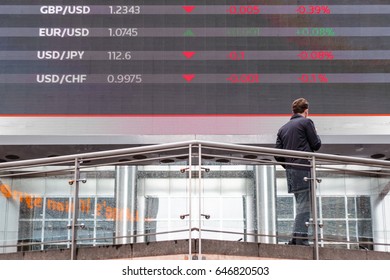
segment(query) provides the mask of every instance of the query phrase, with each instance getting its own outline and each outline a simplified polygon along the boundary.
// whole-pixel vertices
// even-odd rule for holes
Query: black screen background
[[[260,83],[185,83],[181,82],[126,84],[92,83],[74,84],[0,83],[1,114],[27,114],[48,115],[59,114],[114,115],[118,114],[129,115],[146,114],[150,115],[203,114],[221,115],[262,114],[287,114],[292,100],[301,96],[310,100],[311,108],[318,114],[390,114],[389,81],[378,83],[261,83],[261,74],[287,74],[318,73],[325,74],[390,73],[390,60],[377,59],[367,60],[221,60],[132,60],[128,61],[86,60],[63,61],[36,60],[1,60],[0,75],[51,74],[154,74],[158,75],[175,74],[180,75],[188,73],[213,75],[218,74],[259,73]],[[62,38],[29,36],[0,37],[0,51],[43,51],[47,50],[114,51],[213,51],[217,52],[238,51],[264,51],[365,50],[390,51],[390,37],[380,36],[369,37],[351,36],[297,37],[243,37],[133,37],[129,38],[95,37],[70,37]],[[139,15],[10,15],[0,14],[0,28],[40,28],[61,27],[100,28],[125,27],[148,28],[212,28],[291,27],[355,27],[390,27],[390,14],[272,15],[261,14],[257,15],[143,15]],[[270,5],[269,1],[173,1],[71,1],[10,1],[0,0],[0,5],[200,5]],[[334,5],[333,1],[273,1],[272,5]],[[387,1],[337,1],[337,5],[385,5]]]

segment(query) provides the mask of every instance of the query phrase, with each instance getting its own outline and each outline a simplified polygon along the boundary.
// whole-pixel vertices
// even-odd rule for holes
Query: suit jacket
[[[321,140],[316,131],[314,124],[312,120],[308,118],[306,118],[299,114],[294,114],[288,122],[280,128],[277,134],[276,146],[274,147],[281,149],[294,150],[298,151],[313,152],[319,150],[321,146]],[[303,164],[308,165],[309,161],[305,159],[294,158],[286,157],[287,158],[274,156],[278,162],[293,163]],[[294,166],[287,164],[281,164],[284,168],[307,169],[311,169],[308,167],[304,167]]]

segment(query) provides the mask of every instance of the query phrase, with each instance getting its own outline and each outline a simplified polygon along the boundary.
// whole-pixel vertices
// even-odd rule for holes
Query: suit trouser
[[[296,202],[296,213],[293,230],[293,236],[298,237],[308,237],[308,226],[306,226],[306,222],[308,222],[310,218],[311,211],[311,207],[310,190],[302,190],[304,191],[295,192],[294,194]],[[296,244],[307,243],[307,239],[302,239],[296,238]]]
[[[296,204],[296,213],[293,230],[293,237],[302,237],[306,239],[293,238],[292,242],[295,244],[307,244],[308,228],[306,225],[310,218],[311,212],[311,199],[310,182],[303,179],[305,177],[310,177],[310,171],[306,170],[288,169],[286,170],[287,174],[288,188],[289,193],[294,193]]]

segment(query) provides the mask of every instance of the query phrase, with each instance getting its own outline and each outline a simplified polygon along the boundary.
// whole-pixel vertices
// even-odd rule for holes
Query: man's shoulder
[[[290,119],[290,120],[280,127],[278,132],[280,132],[284,130],[293,128],[294,127],[304,126],[313,124],[314,126],[314,122],[309,118],[306,118],[300,115],[293,115]]]
[[[309,118],[303,118],[303,120],[302,121],[306,123],[313,123],[313,120]]]
[[[311,120],[313,119],[302,117],[304,116],[299,116],[301,117],[292,118],[291,121],[297,123],[307,124],[310,123],[315,123]]]

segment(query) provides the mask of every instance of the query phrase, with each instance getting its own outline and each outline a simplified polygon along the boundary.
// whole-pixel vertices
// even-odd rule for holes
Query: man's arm
[[[283,149],[283,144],[281,138],[280,139],[279,134],[278,132],[276,143],[275,148],[282,149]],[[274,156],[275,160],[281,163],[285,162],[285,158],[283,157],[278,156]],[[284,168],[285,168],[287,167],[283,164],[280,165]]]
[[[308,119],[309,121],[307,126],[306,127],[308,142],[312,150],[315,151],[319,150],[322,144],[319,136],[316,131],[314,124],[314,122],[310,119]]]

